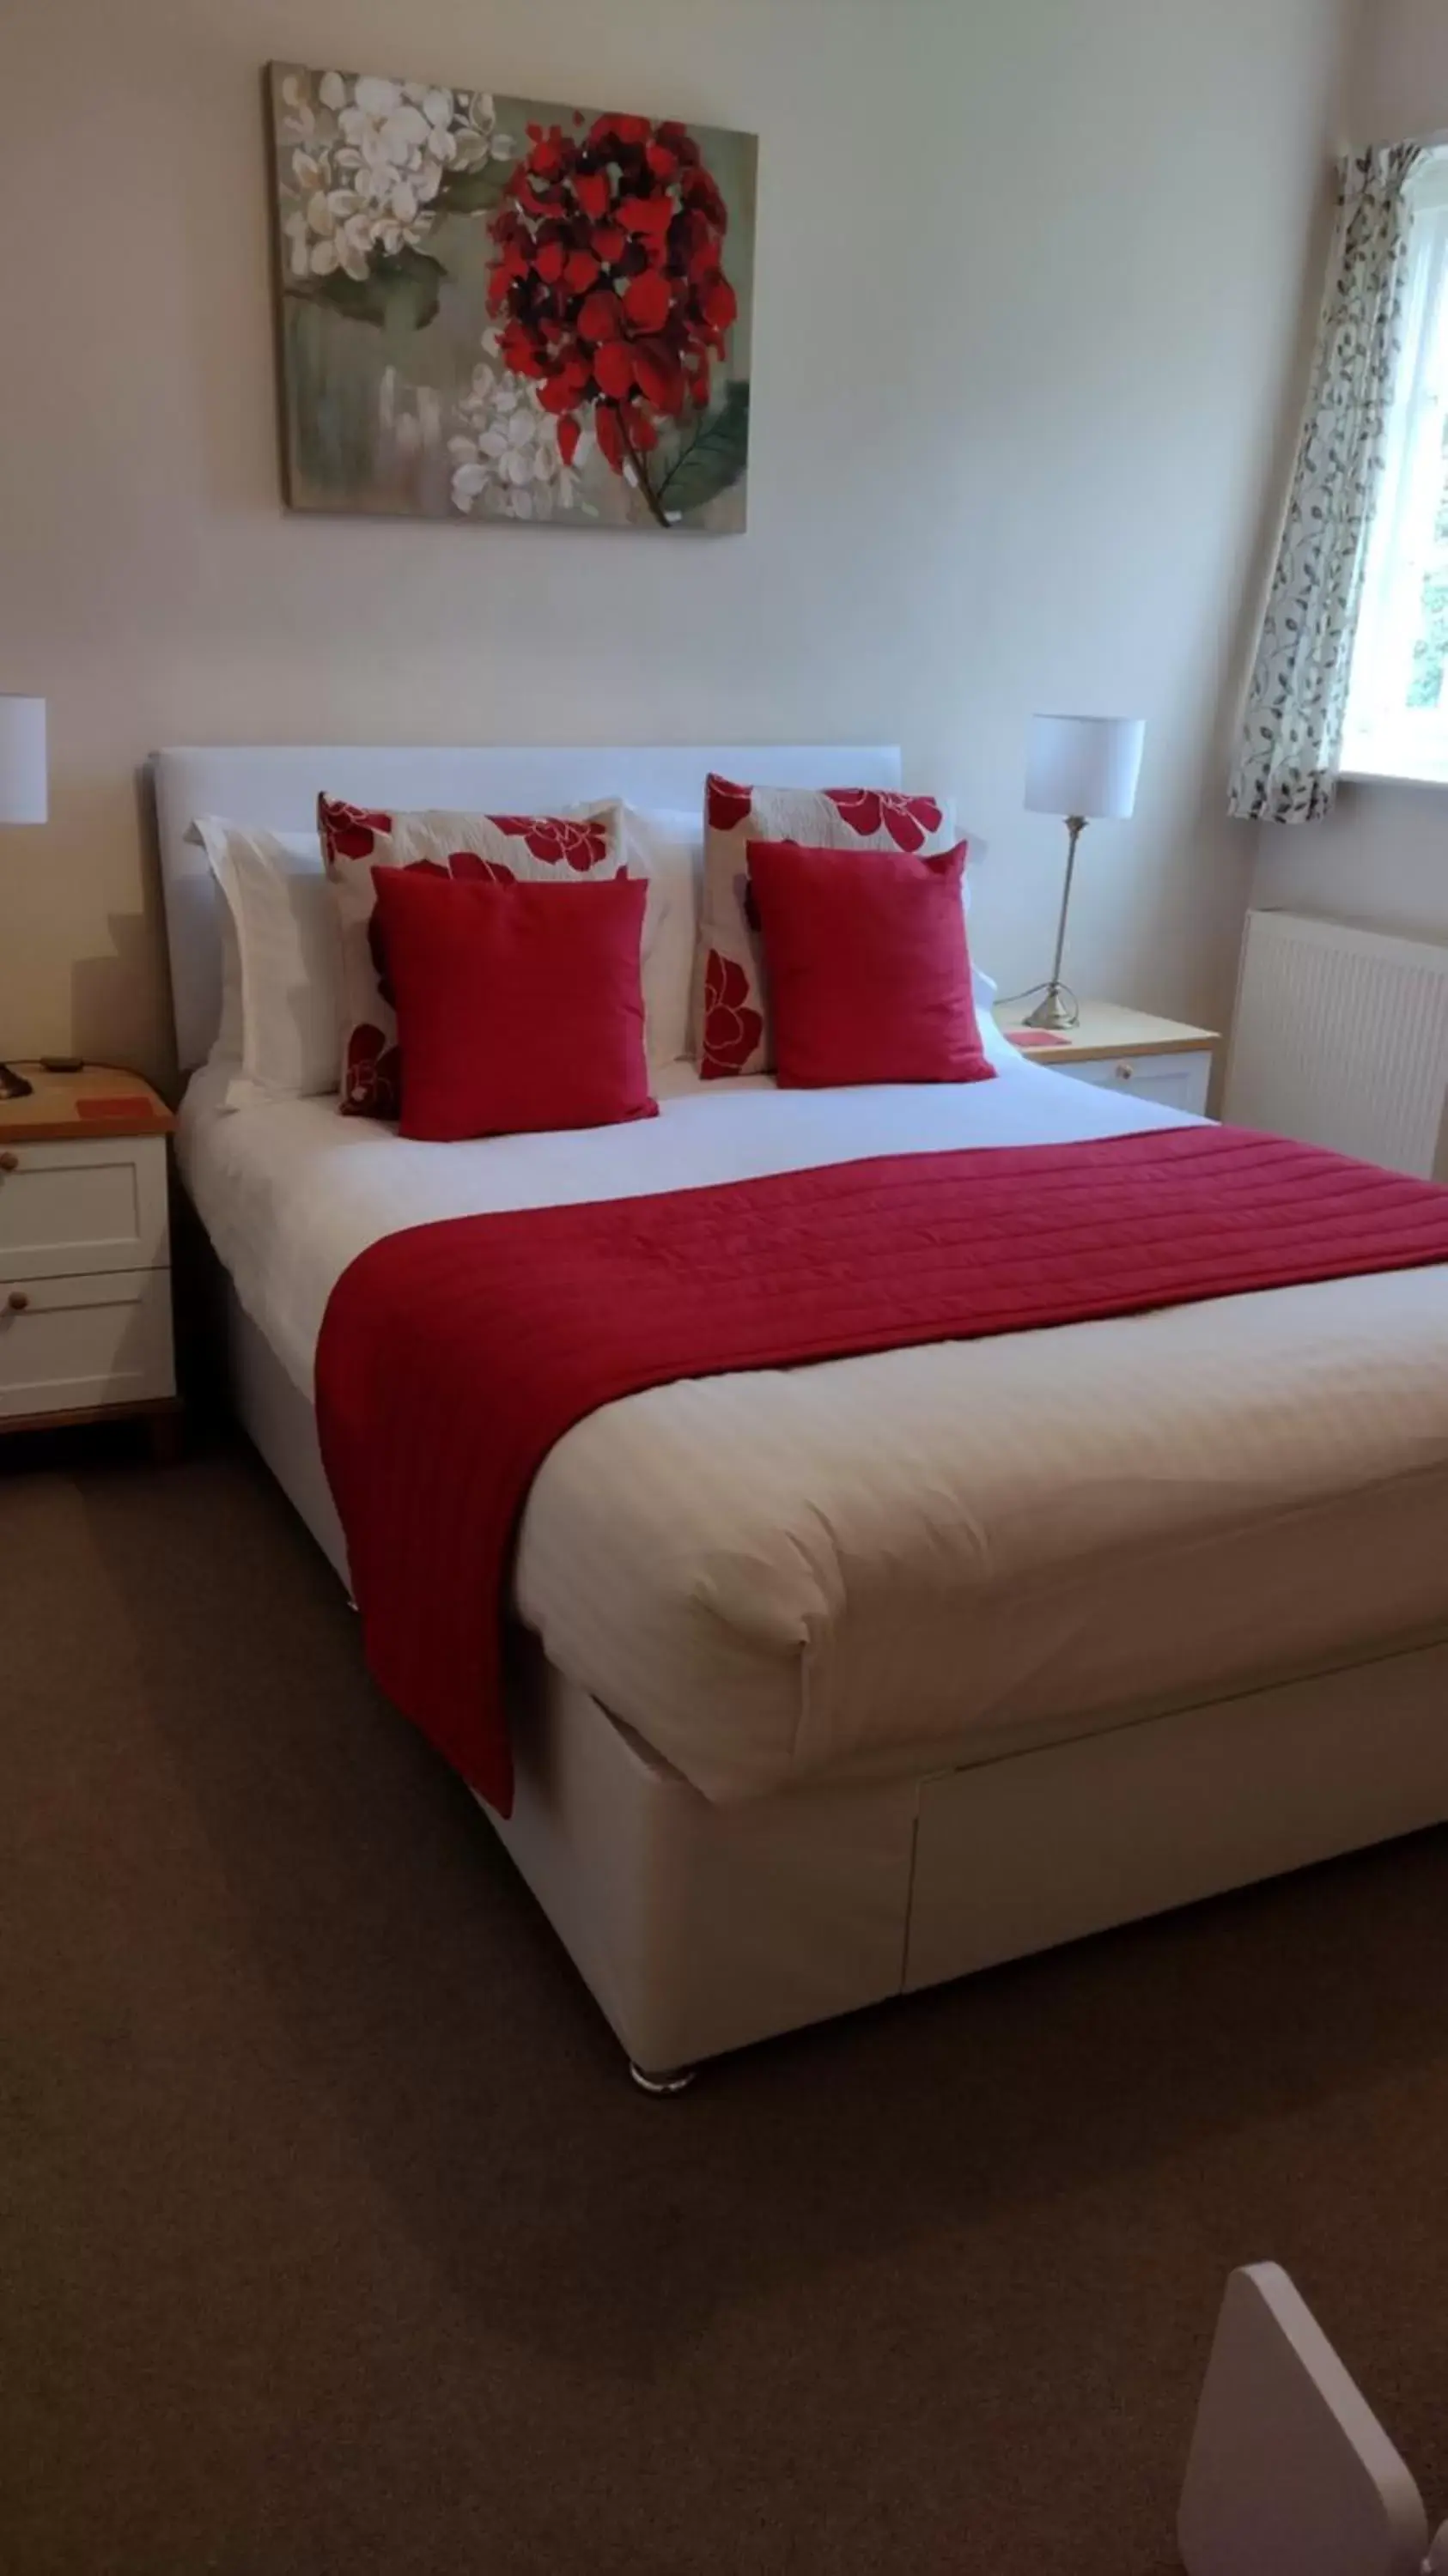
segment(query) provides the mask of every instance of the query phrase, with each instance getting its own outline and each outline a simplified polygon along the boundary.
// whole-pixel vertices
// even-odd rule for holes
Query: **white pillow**
[[[280,833],[206,816],[195,827],[225,901],[235,933],[240,972],[241,1042],[232,1052],[239,1069],[226,1090],[227,1108],[336,1091],[341,1025],[340,949],[334,909],[316,833]]]
[[[240,952],[236,929],[229,902],[223,899],[218,908],[222,961],[222,996],[218,1029],[207,1058],[210,1064],[240,1064],[243,1044],[243,1027]],[[193,836],[199,843],[201,836],[193,828]]]
[[[643,941],[642,976],[648,1060],[654,1067],[670,1064],[689,1055],[691,985],[698,924],[703,857],[702,817],[695,812],[624,807],[625,864],[629,874],[647,876],[649,884]]]

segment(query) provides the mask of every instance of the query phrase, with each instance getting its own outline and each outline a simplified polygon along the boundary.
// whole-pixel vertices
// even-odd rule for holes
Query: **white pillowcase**
[[[239,1068],[225,1092],[227,1108],[330,1092],[337,1088],[341,1019],[340,949],[335,914],[316,833],[279,833],[206,816],[194,825],[224,898],[236,941],[240,987],[240,1040],[230,1051]],[[219,1059],[228,1032],[227,967],[223,949],[223,1028],[213,1055]]]
[[[624,807],[626,863],[629,873],[646,875],[651,880],[645,922],[642,973],[649,1064],[660,1067],[693,1056],[692,991],[702,896],[705,827],[699,811],[641,809]],[[976,963],[972,953],[972,989],[978,1015],[988,1017],[997,992],[996,983]],[[962,895],[967,915],[970,909],[970,869],[967,864]]]
[[[224,900],[218,907],[222,960],[222,999],[217,1034],[209,1051],[208,1062],[212,1064],[239,1064],[243,1046],[243,1021],[239,941],[229,902]],[[193,824],[192,837],[199,843],[202,837]]]
[[[648,1061],[654,1066],[669,1065],[689,1054],[691,988],[698,923],[703,860],[703,820],[698,812],[626,808],[622,817],[626,872],[649,879],[642,952],[642,977]]]
[[[340,944],[316,834],[274,832],[207,817],[193,825],[223,894],[223,1015],[210,1060],[238,1066],[226,1094],[227,1107],[336,1091],[342,1015]],[[650,881],[641,960],[648,1060],[656,1067],[687,1059],[692,1052],[691,992],[701,901],[704,838],[702,814],[695,810],[623,808],[625,867]],[[972,963],[976,1009],[988,1012],[996,986]]]

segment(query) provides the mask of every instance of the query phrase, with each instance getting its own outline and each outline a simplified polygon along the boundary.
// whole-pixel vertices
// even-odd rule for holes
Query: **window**
[[[1430,155],[1409,183],[1412,219],[1402,358],[1389,422],[1384,483],[1369,543],[1341,763],[1346,772],[1448,782],[1448,150]]]

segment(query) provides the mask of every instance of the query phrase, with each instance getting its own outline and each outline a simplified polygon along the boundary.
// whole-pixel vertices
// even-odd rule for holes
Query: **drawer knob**
[[[19,1168],[19,1158],[17,1153],[10,1149],[0,1150],[0,1172],[12,1173]]]
[[[8,1309],[15,1313],[22,1313],[28,1310],[30,1303],[29,1295],[18,1287],[10,1292],[7,1301]]]
[[[1116,1078],[1120,1081],[1128,1083],[1134,1079],[1135,1067],[1127,1062],[1118,1062],[1115,1069]]]

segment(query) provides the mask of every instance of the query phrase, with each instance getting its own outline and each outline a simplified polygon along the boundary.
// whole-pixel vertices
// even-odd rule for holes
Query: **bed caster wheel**
[[[686,2066],[653,2073],[646,2071],[630,2058],[629,2072],[633,2082],[643,2093],[652,2098],[669,2098],[683,2094],[691,2088],[696,2080],[698,2068]]]

